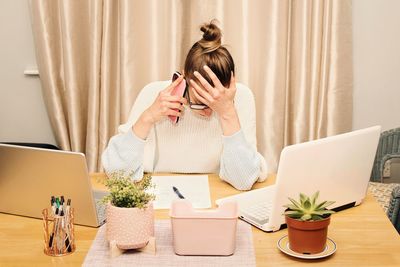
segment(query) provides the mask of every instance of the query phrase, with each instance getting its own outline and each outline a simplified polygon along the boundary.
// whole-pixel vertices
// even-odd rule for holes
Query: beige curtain
[[[117,126],[125,121],[135,98],[143,86],[152,81],[169,79],[173,71],[182,69],[185,57],[192,44],[200,38],[199,25],[214,18],[218,19],[224,34],[223,40],[234,57],[237,68],[237,80],[249,86],[255,94],[257,107],[258,149],[266,158],[272,171],[276,170],[280,152],[284,146],[350,130],[352,123],[352,55],[351,0],[317,0],[313,1],[265,0],[242,1],[236,0],[154,0],[150,1],[114,0],[31,0],[32,23],[36,47],[38,66],[47,108],[58,144],[64,149],[85,152],[90,171],[101,170],[100,156],[110,137],[116,133]]]

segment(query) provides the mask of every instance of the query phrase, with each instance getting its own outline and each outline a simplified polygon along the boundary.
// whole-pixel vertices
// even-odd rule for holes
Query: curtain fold
[[[32,22],[38,66],[46,105],[57,142],[62,149],[86,153],[89,171],[101,171],[100,157],[110,137],[116,133],[117,126],[125,121],[138,92],[150,81],[169,79],[174,70],[181,70],[187,53],[193,43],[201,38],[199,26],[215,18],[219,21],[223,32],[223,42],[232,54],[237,67],[237,80],[249,86],[256,97],[258,150],[265,156],[272,172],[276,171],[281,150],[285,146],[351,130],[352,122],[352,47],[351,0],[336,1],[332,0],[268,0],[241,1],[237,0],[152,0],[148,1],[130,0],[87,0],[83,1],[51,0],[30,0]]]

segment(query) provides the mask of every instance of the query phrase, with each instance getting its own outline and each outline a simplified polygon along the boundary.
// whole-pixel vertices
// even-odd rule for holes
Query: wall
[[[357,129],[377,124],[381,124],[384,130],[393,128],[400,127],[400,18],[399,14],[400,6],[400,1],[396,0],[353,0],[353,28],[354,58],[354,93],[353,128]]]
[[[0,55],[0,142],[8,141],[31,142],[42,142],[55,144],[54,136],[52,132],[42,96],[40,82],[38,77],[32,77],[24,76],[23,71],[29,67],[36,66],[32,32],[31,29],[28,1],[24,0],[19,0],[15,1],[0,1],[0,34],[1,38]]]

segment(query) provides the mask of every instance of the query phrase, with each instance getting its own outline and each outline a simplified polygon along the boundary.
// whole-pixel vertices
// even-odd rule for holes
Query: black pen
[[[177,195],[180,199],[184,199],[184,197],[180,192],[175,186],[171,187],[173,188],[173,190]]]

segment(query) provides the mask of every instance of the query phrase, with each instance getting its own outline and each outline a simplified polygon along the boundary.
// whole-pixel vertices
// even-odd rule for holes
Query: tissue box
[[[179,255],[231,255],[235,252],[236,244],[236,232],[238,216],[238,207],[236,201],[223,202],[217,209],[211,210],[194,210],[189,200],[181,199],[173,202],[170,212],[173,236],[173,245],[175,253]]]

